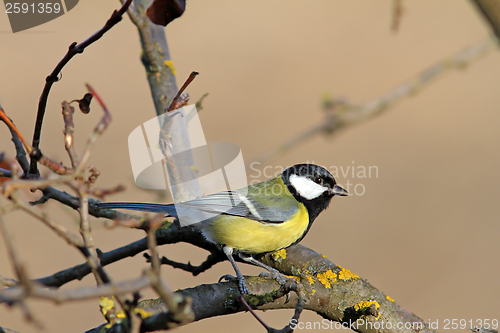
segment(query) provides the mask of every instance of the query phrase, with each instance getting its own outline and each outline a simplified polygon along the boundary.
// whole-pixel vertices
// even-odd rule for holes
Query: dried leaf
[[[165,26],[175,19],[179,17],[184,13],[186,5],[186,0],[154,0],[150,7],[147,9],[146,14],[151,21],[156,24],[160,25]]]

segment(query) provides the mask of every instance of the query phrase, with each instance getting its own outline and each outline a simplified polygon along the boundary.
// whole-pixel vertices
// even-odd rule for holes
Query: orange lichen
[[[172,72],[172,74],[177,75],[176,70],[173,64],[173,61],[169,60],[165,60],[167,61],[164,61],[164,64],[168,67],[169,67]]]
[[[317,275],[318,281],[324,285],[326,289],[327,288],[331,288],[331,284],[336,282],[337,280],[337,274],[332,271],[333,270],[329,270],[327,271],[322,273],[318,273]]]
[[[285,249],[281,249],[281,250],[276,251],[271,254],[272,257],[274,261],[280,262],[285,259],[286,259],[287,253]]]
[[[360,279],[359,278],[359,276],[346,269],[339,266],[341,269],[341,270],[338,274],[338,279],[341,280],[345,281],[353,279],[352,280]]]
[[[376,301],[362,301],[353,306],[356,311],[358,311],[363,310],[373,305],[375,306],[375,309],[379,309],[380,307],[379,303]],[[380,317],[380,312],[375,319],[376,320],[378,320]]]

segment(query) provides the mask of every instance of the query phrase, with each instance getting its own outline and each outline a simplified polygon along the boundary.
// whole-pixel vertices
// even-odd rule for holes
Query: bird
[[[275,269],[255,259],[255,255],[277,251],[298,243],[303,239],[320,213],[328,207],[333,196],[347,196],[348,192],[337,184],[331,173],[323,167],[307,163],[294,165],[286,169],[274,178],[236,190],[226,191],[210,194],[188,201],[172,204],[158,204],[134,202],[99,202],[96,207],[106,209],[124,209],[165,214],[179,219],[182,225],[190,225],[199,230],[208,241],[216,244],[226,255],[237,276],[224,275],[221,279],[236,279],[241,295],[249,294],[244,278],[237,266],[233,256],[238,255],[242,260],[268,270],[278,282],[284,283],[287,279]]]

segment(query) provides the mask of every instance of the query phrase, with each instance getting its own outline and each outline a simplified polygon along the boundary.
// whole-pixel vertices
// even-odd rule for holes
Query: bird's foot
[[[220,282],[224,280],[227,281],[234,281],[238,283],[238,288],[241,294],[244,295],[250,294],[245,282],[244,278],[243,276],[239,277],[235,277],[231,275],[227,274],[220,277],[218,282]]]
[[[258,275],[261,277],[270,277],[276,280],[280,285],[284,285],[286,282],[290,282],[297,283],[297,281],[291,278],[289,278],[280,273],[279,271],[273,268],[272,268],[268,271],[270,272],[263,272]]]
[[[282,286],[286,286],[284,285],[288,282],[293,284],[297,284],[297,282],[295,279],[286,277],[277,270],[273,268],[268,272],[262,272],[258,275],[261,277],[269,277],[274,279]],[[286,294],[285,303],[285,304],[289,302],[290,296],[290,291]]]

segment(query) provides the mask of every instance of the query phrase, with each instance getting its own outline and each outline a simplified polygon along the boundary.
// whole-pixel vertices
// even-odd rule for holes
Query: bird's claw
[[[258,275],[261,277],[269,277],[274,279],[282,286],[283,286],[288,282],[296,284],[297,282],[295,279],[286,277],[278,271],[276,270],[272,270],[274,271],[266,272],[262,272]],[[287,292],[285,300],[285,304],[289,302],[290,298],[290,293],[292,292]]]
[[[261,272],[259,275],[259,277],[269,277],[275,279],[280,285],[284,285],[287,282],[291,282],[296,283],[297,281],[291,278],[289,278],[285,276],[276,270],[272,270],[274,271],[266,272]]]
[[[220,282],[224,280],[227,281],[233,281],[238,283],[238,288],[241,294],[244,295],[250,294],[245,282],[244,277],[239,278],[228,274],[227,274],[220,277],[218,282]]]
[[[218,281],[218,283],[222,282],[223,281],[233,281],[237,280],[237,278],[229,274],[228,274],[221,276]]]

